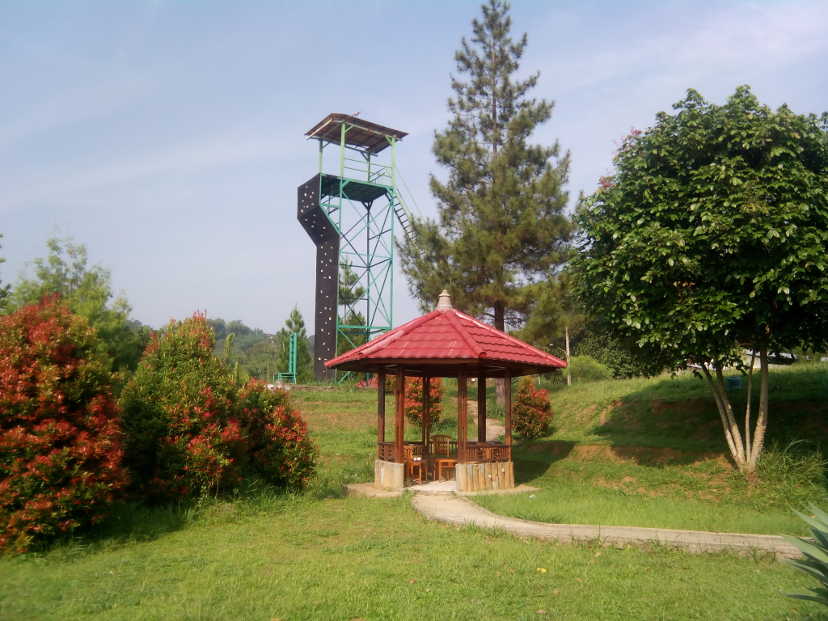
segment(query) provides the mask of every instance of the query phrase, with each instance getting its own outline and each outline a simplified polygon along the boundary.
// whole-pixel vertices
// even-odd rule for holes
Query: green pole
[[[296,332],[291,334],[290,341],[289,364],[289,371],[292,376],[294,385],[297,380],[297,342],[298,336]]]
[[[319,170],[320,175],[323,171],[323,154],[324,144],[322,140],[321,139],[317,142],[319,142],[319,154],[318,156]]]

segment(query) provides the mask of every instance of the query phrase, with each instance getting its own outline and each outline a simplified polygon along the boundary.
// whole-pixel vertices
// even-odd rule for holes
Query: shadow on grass
[[[607,439],[621,456],[628,456],[646,464],[655,457],[655,463],[691,463],[694,459],[692,453],[727,452],[722,426],[714,400],[703,381],[689,376],[654,381],[642,389],[628,393],[603,409],[594,433]],[[821,446],[828,446],[828,410],[822,390],[828,388],[828,370],[805,369],[797,372],[788,371],[771,373],[769,404],[769,420],[766,442],[784,445],[806,438]],[[743,422],[747,395],[745,384],[741,389],[729,391],[737,421]],[[683,457],[678,453],[659,459],[654,455],[636,455],[637,449],[646,447],[671,449],[688,453]],[[758,378],[755,378],[751,405],[753,425],[758,411]]]
[[[90,542],[101,542],[107,540],[115,542],[142,541],[150,541],[180,529],[193,520],[198,511],[198,501],[192,500],[166,505],[148,506],[135,501],[117,503],[109,517],[86,535]]]
[[[197,523],[215,525],[234,522],[247,517],[267,513],[282,513],[303,504],[331,498],[345,497],[345,483],[365,479],[366,467],[356,467],[337,472],[320,473],[305,490],[293,491],[278,488],[258,480],[252,480],[234,492],[213,496],[209,495],[158,505],[150,505],[135,501],[122,501],[114,504],[108,517],[98,524],[75,532],[69,537],[46,543],[33,551],[36,555],[62,548],[62,553],[72,556],[110,547],[132,543],[153,541]]]
[[[592,428],[584,430],[588,436],[602,440],[582,443],[552,439],[525,442],[514,450],[516,482],[526,484],[548,475],[555,462],[568,458],[586,462],[593,461],[625,463],[659,469],[674,466],[701,466],[700,472],[729,471],[732,467],[717,409],[705,382],[689,375],[638,382],[628,390],[607,390],[604,382],[596,387],[594,400],[582,384],[579,388],[580,397],[569,402],[592,416],[582,423]],[[799,500],[808,496],[822,498],[828,495],[823,447],[828,447],[828,408],[824,396],[828,390],[828,369],[807,368],[771,372],[770,411],[765,450],[758,473],[766,493],[771,488]],[[747,390],[743,389],[729,392],[737,419],[743,421]],[[758,405],[758,387],[754,381],[752,409],[754,423]],[[741,482],[751,487],[756,481]]]
[[[522,444],[513,446],[512,455],[514,463],[516,484],[530,484],[533,480],[543,477],[554,463],[567,457],[577,444],[573,442],[555,441],[527,441]]]

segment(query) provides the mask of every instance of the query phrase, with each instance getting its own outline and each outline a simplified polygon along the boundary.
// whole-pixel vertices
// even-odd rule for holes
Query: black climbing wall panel
[[[314,372],[317,380],[328,380],[333,378],[333,372],[325,367],[324,362],[336,356],[336,318],[338,279],[339,235],[319,204],[320,184],[320,175],[317,174],[306,182],[298,187],[297,218],[316,246],[315,325]]]

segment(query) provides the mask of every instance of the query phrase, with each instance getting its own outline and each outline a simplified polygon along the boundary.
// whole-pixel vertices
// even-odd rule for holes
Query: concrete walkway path
[[[652,543],[685,549],[692,552],[710,552],[726,550],[749,554],[755,551],[772,553],[778,558],[796,558],[801,556],[797,548],[788,543],[781,536],[632,527],[542,523],[497,515],[464,498],[453,495],[431,495],[415,493],[412,499],[413,507],[428,519],[456,525],[473,525],[507,532],[517,536],[565,542],[598,540],[604,544],[615,545]]]

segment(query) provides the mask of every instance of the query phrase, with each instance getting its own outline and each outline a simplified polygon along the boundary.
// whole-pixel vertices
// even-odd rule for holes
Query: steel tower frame
[[[330,114],[305,134],[318,142],[318,173],[298,188],[298,219],[317,246],[314,370],[317,380],[333,379],[333,373],[324,367],[324,362],[341,352],[354,347],[393,327],[394,242],[395,226],[399,222],[405,234],[409,235],[409,222],[397,185],[396,146],[406,133],[370,122],[353,115]],[[340,283],[340,275],[346,271],[355,275],[354,282]],[[383,152],[391,158],[383,160],[378,156]],[[326,172],[326,168],[335,170],[335,174]]]

